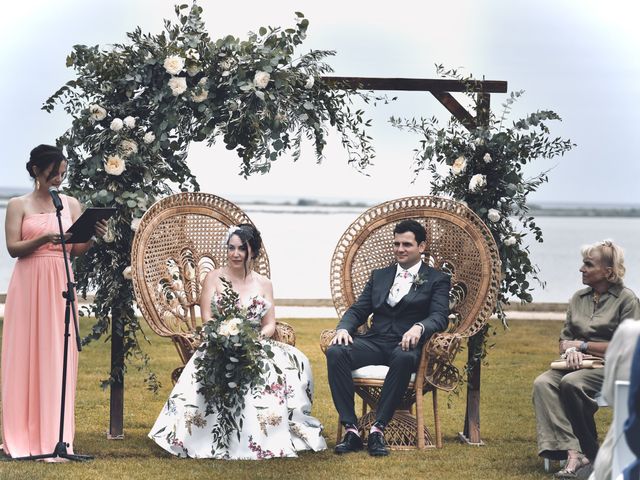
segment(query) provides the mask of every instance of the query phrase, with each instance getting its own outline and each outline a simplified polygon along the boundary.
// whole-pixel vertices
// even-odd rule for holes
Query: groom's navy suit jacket
[[[445,330],[448,324],[450,277],[430,267],[423,263],[419,270],[419,277],[422,281],[421,285],[414,284],[407,293],[396,306],[390,307],[386,301],[395,279],[397,269],[396,264],[385,268],[373,270],[365,287],[356,302],[346,311],[336,329],[346,329],[353,336],[358,327],[367,321],[368,317],[373,313],[372,326],[368,333],[372,336],[380,335],[387,338],[395,338],[399,341],[405,332],[416,323],[422,324],[424,328],[421,343],[427,340],[435,333]]]

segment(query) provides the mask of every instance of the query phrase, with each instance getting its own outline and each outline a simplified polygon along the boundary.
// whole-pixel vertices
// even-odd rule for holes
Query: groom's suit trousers
[[[351,374],[352,370],[368,365],[388,365],[389,369],[382,390],[380,399],[376,411],[376,421],[386,426],[391,419],[407,388],[412,374],[416,369],[420,358],[421,348],[416,348],[404,352],[399,345],[400,338],[371,335],[354,337],[354,343],[350,345],[332,345],[326,352],[327,358],[329,383],[335,407],[339,414],[339,420],[344,424],[357,424],[354,401],[354,386]]]

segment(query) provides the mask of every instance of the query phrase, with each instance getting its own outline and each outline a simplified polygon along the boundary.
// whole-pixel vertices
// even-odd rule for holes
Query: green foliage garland
[[[159,198],[171,193],[177,187],[182,191],[199,190],[199,185],[186,164],[189,144],[205,140],[210,145],[221,138],[227,149],[236,151],[241,160],[241,172],[244,176],[268,172],[273,161],[288,151],[298,160],[304,137],[314,142],[317,158],[321,161],[329,125],[338,132],[352,164],[362,170],[375,155],[365,130],[369,123],[353,105],[355,97],[367,102],[373,97],[351,90],[338,90],[326,84],[321,77],[332,69],[322,60],[335,53],[331,51],[312,51],[294,58],[294,51],[305,39],[309,21],[299,12],[295,28],[261,28],[244,40],[229,36],[214,41],[209,37],[201,17],[202,8],[195,3],[176,7],[177,22],[165,21],[165,31],[158,35],[143,34],[139,28],[128,34],[129,42],[107,49],[76,45],[67,60],[67,66],[75,68],[76,78],[63,86],[45,102],[43,109],[51,112],[58,103],[73,117],[72,127],[58,140],[58,145],[65,148],[69,161],[69,192],[87,206],[116,206],[118,210],[104,240],[75,262],[76,280],[81,294],[95,289],[95,303],[86,313],[94,314],[97,320],[87,340],[99,338],[107,332],[110,324],[123,336],[125,357],[139,356],[146,365],[147,358],[139,347],[140,327],[133,308],[134,296],[129,276],[130,252],[134,231],[145,211]],[[112,365],[111,380],[123,374],[125,365]],[[157,387],[155,379],[150,377],[152,389]]]

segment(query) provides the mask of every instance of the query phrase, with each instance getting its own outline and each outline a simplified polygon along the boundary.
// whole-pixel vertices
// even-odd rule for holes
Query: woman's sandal
[[[583,455],[581,455],[577,458],[577,462],[573,468],[568,468],[569,461],[567,461],[567,465],[562,469],[554,474],[554,478],[564,479],[569,478],[577,478],[577,472],[581,469],[591,464],[590,463],[587,457]]]

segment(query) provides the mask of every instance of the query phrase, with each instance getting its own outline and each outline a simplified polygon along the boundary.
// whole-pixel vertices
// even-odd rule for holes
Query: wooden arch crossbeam
[[[507,93],[507,82],[494,80],[474,80],[462,82],[457,80],[447,79],[384,78],[370,77],[347,77],[327,76],[323,78],[328,84],[337,88],[343,87],[364,90],[399,91],[428,91],[458,120],[469,130],[488,125],[490,106],[490,93]],[[469,92],[476,92],[478,103],[478,117],[472,114],[449,92]]]

